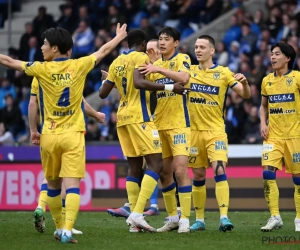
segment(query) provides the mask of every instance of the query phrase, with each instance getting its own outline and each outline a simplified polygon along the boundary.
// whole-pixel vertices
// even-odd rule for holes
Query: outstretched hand
[[[244,84],[248,84],[248,82],[245,76],[241,73],[238,73],[233,75],[236,80],[244,85]]]
[[[116,36],[118,36],[122,39],[125,39],[127,37],[127,33],[126,28],[127,28],[127,24],[123,24],[120,28],[120,23],[117,24],[116,32]]]

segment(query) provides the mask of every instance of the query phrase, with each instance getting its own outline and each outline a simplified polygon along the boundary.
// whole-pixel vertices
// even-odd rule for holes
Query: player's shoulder
[[[163,62],[162,58],[160,58],[154,62],[153,65],[158,66],[162,65],[163,63]]]
[[[230,69],[229,67],[216,64],[212,69],[221,73],[226,74],[233,74],[233,73]]]
[[[262,82],[270,81],[274,79],[274,72],[272,72],[270,73],[263,78]]]
[[[197,67],[200,65],[191,65],[190,68],[191,71],[196,71],[200,68]]]
[[[178,55],[178,57],[183,59],[184,60],[190,60],[190,56],[186,54],[182,53],[178,53],[177,57]]]

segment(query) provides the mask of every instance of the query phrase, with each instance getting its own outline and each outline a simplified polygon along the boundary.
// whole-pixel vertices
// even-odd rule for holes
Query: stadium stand
[[[261,143],[258,111],[260,104],[260,86],[262,78],[271,71],[269,56],[269,46],[278,41],[286,41],[295,48],[297,55],[294,68],[300,70],[299,41],[300,1],[295,0],[287,1],[265,0],[263,6],[261,0],[152,0],[135,1],[131,0],[103,0],[91,1],[85,0],[69,1],[40,1],[35,0],[19,1],[14,1],[12,27],[12,41],[11,48],[7,49],[8,29],[8,23],[4,14],[0,12],[0,21],[4,26],[0,31],[0,52],[6,52],[11,56],[30,61],[42,59],[40,51],[41,42],[40,35],[47,27],[58,26],[68,29],[73,35],[74,43],[73,58],[90,54],[112,38],[114,28],[117,22],[125,22],[129,23],[129,29],[140,28],[146,32],[149,39],[157,38],[157,33],[160,28],[166,25],[174,26],[181,32],[182,38],[179,51],[190,55],[193,63],[197,63],[193,54],[194,41],[201,34],[208,34],[213,36],[217,42],[216,55],[215,59],[218,64],[227,66],[234,72],[240,72],[246,75],[251,85],[252,96],[250,100],[244,101],[234,93],[229,92],[226,104],[227,113],[226,120],[226,128],[230,144],[244,143],[253,144]],[[0,129],[0,136],[10,130],[16,143],[28,143],[27,109],[29,98],[31,78],[11,70],[6,70],[0,81],[0,122],[5,124],[4,129]],[[94,108],[106,114],[107,122],[98,126],[94,121],[88,121],[87,141],[104,141],[117,140],[116,129],[116,113],[119,97],[115,90],[103,103],[99,100],[97,91],[102,82],[101,70],[107,70],[110,64],[119,54],[128,49],[125,41],[120,46],[101,62],[88,76],[84,91],[84,95]],[[14,121],[7,119],[8,115],[14,118]],[[1,0],[0,6],[8,2]]]

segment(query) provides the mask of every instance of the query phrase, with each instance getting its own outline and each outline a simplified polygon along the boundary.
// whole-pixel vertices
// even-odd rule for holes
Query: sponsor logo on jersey
[[[214,80],[216,80],[220,79],[220,73],[216,72],[212,74],[214,75],[213,76]]]
[[[225,141],[215,141],[215,150],[227,150],[227,145]]]
[[[160,84],[172,84],[175,82],[171,79],[167,78],[162,78],[155,80],[155,83]]]
[[[296,110],[294,109],[283,110],[283,108],[270,108],[270,115],[279,114],[292,114],[296,112]]]
[[[264,144],[263,147],[263,151],[272,151],[274,147],[274,145],[272,144]]]
[[[284,94],[270,95],[268,96],[270,104],[271,103],[277,103],[290,102],[294,102],[295,100],[295,98],[294,93],[290,93],[292,94]]]
[[[220,87],[216,86],[212,86],[203,84],[191,83],[191,91],[204,93],[208,94],[217,95],[219,94]]]
[[[295,152],[297,153],[292,153],[292,157],[293,163],[300,163],[300,152]]]
[[[190,103],[200,104],[204,104],[212,106],[218,106],[218,102],[214,101],[208,101],[204,98],[192,97],[190,97]]]
[[[186,144],[186,134],[176,134],[178,135],[174,135],[173,144],[175,145],[182,144]]]
[[[196,147],[191,147],[190,150],[190,154],[193,155],[198,155],[198,148]]]

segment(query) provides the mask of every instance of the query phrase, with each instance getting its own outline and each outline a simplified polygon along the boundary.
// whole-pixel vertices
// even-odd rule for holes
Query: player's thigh
[[[136,157],[140,156],[144,156],[152,154],[160,154],[161,152],[161,143],[158,131],[155,126],[153,122],[146,122],[148,123],[143,123],[133,124],[127,125],[128,132],[130,137],[131,138],[134,149],[135,149]]]
[[[59,177],[59,175],[61,167],[61,152],[59,146],[59,136],[61,135],[49,135],[45,134],[47,135],[41,135],[40,143],[40,147],[41,161],[44,173],[45,178],[48,180],[57,180]]]
[[[284,158],[286,169],[286,173],[295,174],[300,174],[300,138],[293,138],[295,139],[290,139],[286,140],[286,142],[284,152]]]
[[[84,178],[85,176],[86,160],[85,141],[83,132],[68,132],[63,134],[60,142],[60,146],[62,151],[62,164],[61,168],[60,177],[65,178],[67,177],[72,178]]]
[[[189,150],[190,148],[191,132],[190,128],[180,128],[176,129],[168,130],[167,134],[168,144],[171,146],[172,154],[173,157],[180,156],[186,156],[188,157],[190,153]]]
[[[219,131],[204,131],[205,135],[206,148],[208,155],[209,160],[211,163],[217,161],[228,162],[228,140],[227,135],[225,132]]]
[[[128,131],[127,125],[125,125],[123,126],[117,127],[117,132],[119,140],[123,153],[124,156],[129,157],[135,157],[136,155],[134,147],[132,143],[132,141],[130,135]]]
[[[274,139],[268,139],[263,142],[262,159],[262,166],[271,166],[277,168],[278,170],[282,170],[282,159],[284,155],[284,148],[285,142],[284,140]]]
[[[191,141],[189,159],[189,167],[194,169],[199,168],[208,167],[208,161],[206,148],[205,143],[204,135],[204,131],[193,131],[192,129],[191,134]]]
[[[161,142],[162,152],[162,158],[164,159],[170,157],[172,157],[172,150],[168,140],[168,131],[166,130],[160,130],[159,133],[160,138]]]

